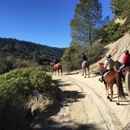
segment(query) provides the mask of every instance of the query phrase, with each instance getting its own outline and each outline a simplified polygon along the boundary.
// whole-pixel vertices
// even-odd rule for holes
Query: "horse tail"
[[[119,97],[124,98],[125,98],[125,94],[123,88],[122,82],[122,78],[121,74],[117,71],[116,70],[116,74],[117,78],[116,76],[117,82],[117,84]]]
[[[130,72],[127,72],[125,78],[125,86],[128,94],[130,97]]]

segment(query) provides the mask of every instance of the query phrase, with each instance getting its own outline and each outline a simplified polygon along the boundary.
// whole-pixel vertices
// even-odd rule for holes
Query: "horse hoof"
[[[86,78],[86,77],[87,76],[83,77]]]
[[[110,99],[109,95],[108,97],[107,95],[107,99]]]
[[[110,102],[112,102],[112,99],[110,99]]]
[[[120,105],[119,101],[118,103],[117,101],[116,105]]]

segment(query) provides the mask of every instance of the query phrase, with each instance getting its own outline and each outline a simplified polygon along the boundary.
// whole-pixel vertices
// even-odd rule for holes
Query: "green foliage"
[[[9,55],[9,54],[14,55],[16,55],[14,56],[18,58],[16,59],[20,59],[33,60],[33,52],[38,52],[38,56],[42,56],[43,55],[44,57],[48,57],[48,59],[52,57],[56,57],[55,56],[59,59],[61,58],[66,48],[65,48],[49,47],[49,46],[37,44],[32,42],[22,41],[16,39],[8,38],[0,38],[0,55],[2,51],[3,52],[4,52]]]
[[[66,49],[62,58],[63,70],[64,68],[64,70],[69,72],[80,68],[80,63],[79,58],[80,60],[79,55],[81,48],[81,46],[77,44],[74,44],[70,46],[70,47]]]
[[[92,46],[88,45],[90,46],[87,46],[86,50],[86,54],[89,60],[89,63],[92,64],[96,62],[102,58],[103,57],[106,50],[105,50],[103,45],[100,43],[94,43],[96,44],[92,44]]]
[[[69,48],[67,48],[62,58],[62,62],[64,69],[64,70],[69,71],[69,72],[74,70],[81,69],[81,63],[80,65],[81,60],[81,56],[82,52],[86,52],[85,53],[88,59],[90,64],[97,62],[97,60],[98,60],[103,56],[105,49],[104,51],[104,47],[103,45],[99,43],[94,43],[96,44],[89,45],[85,47],[84,45],[84,47],[80,45],[76,44],[71,45]]]
[[[128,18],[129,17],[130,7],[130,0],[111,0],[111,9],[112,11],[117,17],[122,18]]]
[[[124,35],[124,33],[128,31],[128,29],[126,25],[117,23],[112,23],[108,25],[103,28],[101,34],[102,38],[102,42],[103,44],[107,44],[115,41]]]
[[[7,90],[12,90],[13,92],[18,94],[21,95],[23,96],[21,97],[26,97],[26,95],[32,92],[32,90],[36,89],[41,90],[45,90],[51,86],[51,76],[47,75],[44,71],[39,68],[31,68],[29,69],[23,69],[25,70],[16,69],[15,71],[11,71],[5,75],[1,76],[0,79],[0,90],[1,90],[6,93],[7,92],[9,91]]]
[[[14,64],[14,60],[10,60],[0,57],[1,61],[0,59],[0,74],[7,72],[12,69]]]
[[[78,4],[76,6],[75,12],[74,19],[71,20],[70,24],[71,28],[71,32],[72,42],[75,42],[80,44],[81,45],[87,45],[92,43],[96,34],[96,29],[99,28],[100,23],[101,25],[102,13],[102,6],[98,0],[80,0]]]
[[[0,76],[0,118],[0,129],[4,129],[8,130],[12,129],[13,130],[17,129],[20,130],[29,130],[29,122],[27,122],[27,114],[28,110],[25,106],[26,100],[27,100],[27,96],[34,90],[44,91],[49,89],[52,83],[51,76],[46,74],[42,69],[38,68],[30,68],[28,69],[17,69],[14,71],[10,71],[9,73]]]

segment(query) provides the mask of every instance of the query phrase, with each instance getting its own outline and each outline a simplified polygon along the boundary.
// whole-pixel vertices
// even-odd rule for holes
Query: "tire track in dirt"
[[[48,122],[51,122],[51,124],[48,124],[46,128],[46,129],[53,130],[79,130],[105,130],[120,130],[123,128],[122,124],[113,111],[109,106],[104,100],[102,96],[88,85],[88,84],[83,81],[85,80],[82,76],[78,76],[66,75],[60,77],[56,76],[52,78],[55,79],[59,82],[59,86],[62,90],[63,91],[62,96],[62,107],[58,113],[48,119]]]
[[[90,102],[89,106],[90,110],[89,110],[90,115],[87,116],[94,116],[92,117],[94,121],[94,123],[95,121],[97,125],[100,129],[111,130],[118,130],[123,127],[122,126],[122,125],[116,116],[109,107],[99,94],[94,90],[90,87],[84,83],[78,80],[76,80],[72,78],[69,79],[76,84],[77,84],[77,86],[81,88],[83,92],[87,94],[87,98],[88,97]],[[93,112],[93,115],[90,114]]]

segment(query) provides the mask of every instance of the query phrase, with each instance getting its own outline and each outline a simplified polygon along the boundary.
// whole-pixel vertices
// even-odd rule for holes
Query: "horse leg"
[[[56,68],[55,70],[55,76],[56,74]]]
[[[89,68],[87,68],[88,75],[88,79],[89,77],[90,79]]]
[[[82,76],[84,76],[84,67],[82,70]]]
[[[118,85],[117,87],[117,100],[116,104],[119,105],[120,105],[119,98],[119,94]]]
[[[86,78],[86,66],[84,69],[84,78]]]
[[[105,83],[104,82],[106,92],[107,98],[108,99],[110,99],[109,94],[108,88],[109,88],[107,84]]]
[[[58,76],[59,74],[59,68],[58,70]]]
[[[113,85],[110,85],[110,90],[111,96],[110,97],[110,101],[112,101],[113,97]]]

